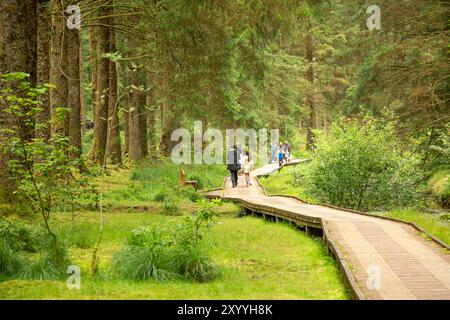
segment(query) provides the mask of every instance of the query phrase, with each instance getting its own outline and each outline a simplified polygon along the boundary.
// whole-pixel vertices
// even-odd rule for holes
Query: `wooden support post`
[[[310,231],[308,226],[305,226],[305,232],[307,233],[305,234],[309,236],[310,235]]]

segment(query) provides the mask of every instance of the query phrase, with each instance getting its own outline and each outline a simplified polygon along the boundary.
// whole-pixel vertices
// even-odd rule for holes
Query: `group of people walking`
[[[291,160],[291,145],[287,142],[289,141],[285,141],[285,143],[280,143],[278,146],[278,143],[272,142],[271,145],[271,163],[276,163],[277,161],[280,167],[283,163],[288,162]]]
[[[243,149],[243,148],[240,144],[236,144],[228,151],[227,164],[227,170],[229,170],[231,175],[232,187],[237,187],[238,183],[238,174],[240,170],[244,174],[247,187],[252,184],[250,176],[250,172],[253,164],[249,151]]]
[[[246,186],[252,185],[252,181],[250,176],[250,172],[254,163],[253,162],[249,151],[244,149],[240,143],[237,143],[230,148],[227,155],[227,168],[230,172],[232,185],[233,188],[237,187],[238,183],[238,178],[239,172],[242,172],[245,178]],[[275,163],[278,161],[279,166],[286,162],[289,162],[291,159],[291,145],[286,141],[284,144],[282,143],[279,144],[274,142],[270,144],[271,154],[271,163]]]

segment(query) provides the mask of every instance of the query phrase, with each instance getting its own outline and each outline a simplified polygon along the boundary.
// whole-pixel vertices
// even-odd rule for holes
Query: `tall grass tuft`
[[[23,256],[17,251],[13,250],[5,239],[0,239],[0,274],[7,276],[13,276],[17,274],[21,270],[25,263]]]
[[[55,279],[61,276],[69,262],[66,245],[63,241],[57,241],[57,247],[55,251],[53,239],[40,228],[19,222],[5,220],[0,221],[0,274],[7,277],[17,277],[27,279]],[[39,258],[34,257],[38,254]]]
[[[128,246],[120,251],[114,256],[113,263],[115,271],[120,275],[131,280],[145,280],[152,279],[158,281],[163,281],[175,278],[177,274],[171,271],[169,257],[164,255],[162,251],[155,248],[149,248],[145,246]]]
[[[18,277],[22,279],[47,280],[51,280],[58,279],[62,273],[48,257],[39,257],[38,259],[30,261],[23,266],[19,272]]]
[[[219,273],[218,268],[209,256],[205,247],[202,243],[194,245],[182,246],[173,256],[174,261],[177,267],[177,270],[179,274],[184,276],[187,279],[192,279],[199,282],[206,282],[212,280],[217,277]]]
[[[184,278],[202,282],[214,279],[219,273],[217,267],[208,255],[206,240],[201,236],[201,230],[211,224],[213,215],[212,210],[213,205],[205,202],[201,203],[201,208],[194,217],[186,216],[183,224],[171,224],[142,227],[133,230],[125,247],[114,255],[111,268],[122,277],[135,280],[144,280],[151,279],[162,281],[177,278]]]

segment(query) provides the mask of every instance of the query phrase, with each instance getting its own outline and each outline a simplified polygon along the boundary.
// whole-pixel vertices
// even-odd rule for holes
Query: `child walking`
[[[281,144],[280,145],[280,146],[278,150],[278,154],[279,166],[280,167],[282,166],[285,154],[284,155],[284,151]]]
[[[245,178],[247,188],[250,185],[252,185],[250,175],[251,168],[252,166],[252,162],[250,158],[250,154],[249,151],[245,151],[244,157],[243,160],[243,171]]]

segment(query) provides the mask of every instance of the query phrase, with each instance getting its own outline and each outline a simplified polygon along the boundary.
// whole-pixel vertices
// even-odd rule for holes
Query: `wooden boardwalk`
[[[450,252],[445,246],[427,237],[415,227],[409,224],[325,206],[306,204],[295,198],[279,196],[267,196],[257,180],[253,178],[253,186],[245,187],[244,177],[240,177],[239,186],[232,189],[230,178],[225,178],[223,190],[209,192],[205,195],[211,198],[218,197],[240,203],[250,213],[259,214],[289,221],[297,225],[304,226],[307,232],[321,232],[325,243],[329,251],[336,259],[355,298],[362,299],[439,299],[450,300]],[[252,176],[268,175],[276,171],[278,166],[273,163],[253,171]]]

